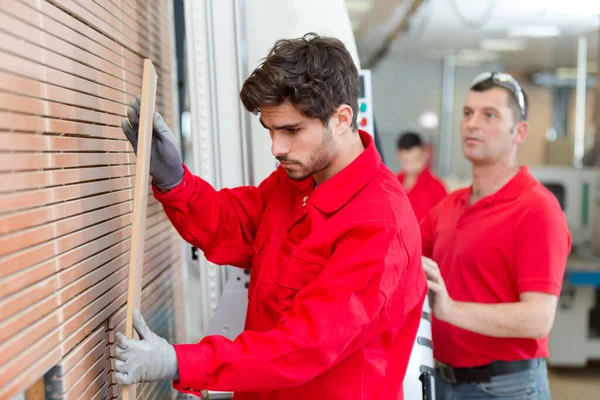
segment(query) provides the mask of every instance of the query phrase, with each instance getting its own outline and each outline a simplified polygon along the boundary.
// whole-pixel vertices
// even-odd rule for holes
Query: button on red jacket
[[[258,186],[215,191],[210,185],[186,170],[182,183],[166,194],[155,191],[173,225],[188,242],[202,249],[210,262],[252,269],[246,328],[233,342],[221,336],[209,336],[197,344],[175,345],[179,366],[180,380],[173,383],[179,391],[197,394],[201,390],[234,391],[236,400],[330,400],[403,399],[402,384],[420,320],[427,283],[421,265],[421,248],[419,228],[408,200],[395,175],[383,165],[370,136],[360,132],[366,150],[346,168],[314,189],[314,180],[292,181],[281,167]]]

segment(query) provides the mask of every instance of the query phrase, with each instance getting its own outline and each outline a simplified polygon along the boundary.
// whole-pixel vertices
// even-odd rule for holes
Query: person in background
[[[422,220],[434,206],[438,204],[447,194],[446,188],[441,180],[433,174],[427,165],[430,154],[429,150],[425,148],[424,142],[419,134],[415,132],[409,131],[399,135],[397,143],[397,157],[401,167],[401,171],[398,175],[398,179],[405,190],[418,221]]]
[[[436,362],[436,395],[438,400],[463,399],[516,399],[549,400],[550,396],[545,358],[548,354],[548,338],[553,322],[571,243],[571,238],[564,213],[554,195],[532,176],[527,167],[519,166],[517,158],[518,146],[525,141],[528,132],[526,95],[513,77],[504,73],[484,73],[475,79],[466,99],[461,122],[462,153],[472,164],[472,186],[454,192],[439,203],[421,223],[424,268],[428,278],[433,313],[432,332]]]

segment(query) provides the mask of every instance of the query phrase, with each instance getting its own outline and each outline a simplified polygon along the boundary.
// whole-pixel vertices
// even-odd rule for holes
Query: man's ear
[[[352,108],[348,105],[344,104],[338,107],[333,117],[337,119],[337,125],[334,132],[340,134],[344,132],[349,128],[352,128],[352,123],[354,115]]]
[[[529,127],[528,122],[524,121],[518,123],[515,127],[515,134],[513,138],[513,143],[515,144],[519,144],[523,143],[526,139],[528,135],[528,133]]]

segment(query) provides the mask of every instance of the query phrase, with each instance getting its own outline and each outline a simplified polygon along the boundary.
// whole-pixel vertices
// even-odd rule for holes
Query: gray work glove
[[[165,191],[178,185],[182,180],[184,173],[181,157],[175,145],[175,138],[160,114],[155,112],[153,118],[153,127],[150,162],[150,174],[154,180],[154,184]],[[139,94],[135,99],[131,101],[127,112],[128,118],[122,121],[121,126],[125,135],[132,145],[137,155],[137,148],[141,97]]]
[[[140,312],[136,309],[133,316],[133,326],[141,340],[127,338],[122,332],[116,334],[117,339],[115,367],[115,378],[120,385],[130,385],[142,382],[156,381],[164,379],[179,379],[178,363],[174,347],[162,338],[150,331]]]

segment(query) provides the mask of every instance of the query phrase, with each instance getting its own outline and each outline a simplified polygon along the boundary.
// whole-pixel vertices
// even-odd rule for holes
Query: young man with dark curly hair
[[[186,169],[170,139],[171,133],[159,114],[155,115],[151,167],[155,197],[163,204],[166,214],[184,239],[201,249],[210,262],[252,269],[245,331],[232,341],[220,336],[207,336],[198,344],[171,345],[150,331],[137,311],[134,323],[141,340],[118,337],[116,376],[121,384],[172,378],[176,389],[197,395],[202,390],[235,391],[234,399],[330,400],[335,399],[403,399],[402,384],[417,331],[427,287],[422,267],[419,228],[409,202],[395,175],[383,164],[370,135],[356,127],[359,87],[358,72],[348,51],[340,40],[309,34],[297,39],[278,41],[263,62],[244,83],[240,96],[245,108],[259,117],[272,139],[272,153],[281,165],[257,187],[216,190]],[[122,130],[136,149],[139,102],[133,101]]]

